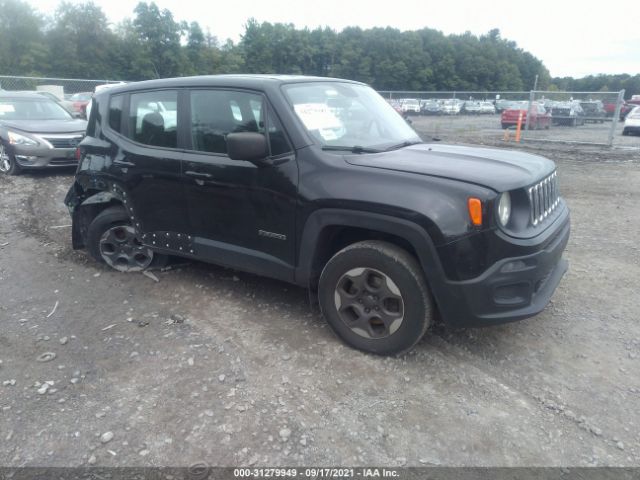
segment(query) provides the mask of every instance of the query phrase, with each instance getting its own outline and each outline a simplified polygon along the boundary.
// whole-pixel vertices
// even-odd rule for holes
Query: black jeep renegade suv
[[[65,200],[73,219],[73,247],[86,248],[95,259],[121,271],[143,270],[171,254],[202,260],[298,284],[317,294],[321,310],[334,331],[351,346],[379,354],[396,354],[414,347],[437,316],[451,326],[485,326],[530,317],[544,309],[568,266],[561,256],[569,237],[569,210],[559,194],[555,163],[542,157],[513,151],[423,143],[413,130],[375,91],[360,83],[334,79],[286,76],[236,75],[157,80],[116,87],[96,94],[85,138],[79,148],[80,161],[75,181]]]

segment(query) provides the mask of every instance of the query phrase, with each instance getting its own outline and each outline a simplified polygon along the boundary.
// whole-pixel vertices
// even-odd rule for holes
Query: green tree
[[[47,51],[42,31],[43,20],[38,14],[34,12],[31,6],[22,0],[0,0],[0,70],[6,75],[31,75],[38,74],[44,71],[42,63],[47,57]]]
[[[175,21],[171,12],[166,9],[160,11],[155,2],[147,3],[139,2],[134,10],[135,16],[133,24],[146,52],[147,58],[152,62],[157,77],[168,77],[181,75],[188,67],[188,61],[186,55],[181,46],[181,40],[188,27],[183,23]]]
[[[133,24],[132,20],[126,19],[117,26],[115,31],[116,39],[114,43],[111,47],[114,53],[112,62],[113,74],[117,79],[124,79],[133,81],[149,79],[158,77],[156,68],[149,54],[149,50],[141,38],[136,28]]]
[[[62,2],[56,11],[53,26],[46,34],[47,45],[49,50],[48,61],[48,66],[50,74],[57,76],[80,78],[107,78],[112,75],[113,53],[112,47],[115,42],[115,35],[109,28],[106,16],[100,7],[91,2],[80,4]]]

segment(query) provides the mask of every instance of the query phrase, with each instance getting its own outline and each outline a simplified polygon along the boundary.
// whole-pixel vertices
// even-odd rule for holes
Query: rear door
[[[144,233],[145,242],[159,248],[178,251],[180,247],[176,240],[188,231],[187,206],[182,183],[182,153],[178,146],[178,106],[181,101],[179,89],[164,89],[112,96],[110,100],[110,128],[121,134],[116,144],[119,150],[111,154],[112,162],[109,168],[111,174],[118,180],[128,199],[127,206],[140,231]],[[121,112],[120,124],[111,123],[117,116],[118,108]],[[163,235],[163,243],[158,241]]]

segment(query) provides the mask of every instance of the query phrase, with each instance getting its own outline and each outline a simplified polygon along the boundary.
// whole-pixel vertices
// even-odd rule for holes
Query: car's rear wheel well
[[[113,198],[110,201],[98,203],[91,203],[83,205],[78,205],[74,214],[73,237],[73,247],[76,249],[83,248],[86,244],[88,228],[94,218],[106,209],[115,206],[120,206],[124,209],[124,205],[117,199]],[[95,194],[101,193],[98,191],[89,191],[85,194],[88,199]]]

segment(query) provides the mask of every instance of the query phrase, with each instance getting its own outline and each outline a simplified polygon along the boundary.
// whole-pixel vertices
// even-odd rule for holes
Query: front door
[[[275,115],[269,115],[266,101],[260,93],[219,89],[191,90],[189,101],[190,133],[190,151],[184,155],[184,183],[189,212],[190,230],[194,237],[195,254],[212,262],[287,280],[293,280],[295,249],[295,211],[297,188],[297,165],[293,151]],[[275,160],[271,166],[257,166],[251,162],[231,160],[226,154],[225,136],[230,132],[249,131],[263,133],[269,137],[271,156]]]

